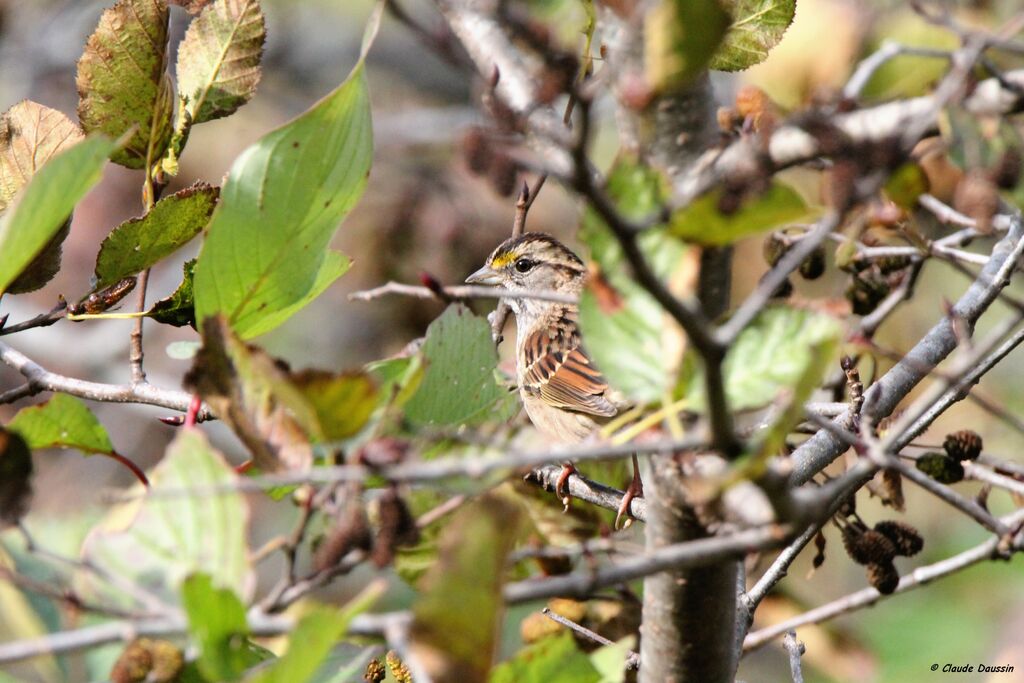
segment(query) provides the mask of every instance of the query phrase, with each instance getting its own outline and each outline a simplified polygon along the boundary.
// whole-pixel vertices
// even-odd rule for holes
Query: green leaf
[[[626,661],[636,641],[635,636],[628,636],[615,643],[601,647],[593,652],[589,657],[591,663],[600,675],[600,683],[624,683],[626,679]]]
[[[744,237],[774,229],[782,224],[805,218],[809,210],[800,195],[786,185],[773,181],[767,191],[754,197],[746,198],[737,210],[727,215],[721,212],[722,191],[713,191],[697,199],[687,207],[675,213],[672,218],[669,229],[672,234],[687,241],[710,246],[717,246],[730,244]]]
[[[833,362],[823,351],[835,351],[842,327],[831,316],[804,309],[775,306],[766,309],[742,332],[727,353],[723,368],[726,392],[730,408],[736,410],[764,407],[777,399],[780,391],[792,391],[806,380],[805,375],[809,367],[823,369]],[[689,372],[684,372],[683,381],[689,409],[700,411],[706,408],[703,373],[697,362],[685,364]]]
[[[596,683],[601,680],[601,676],[588,657],[577,646],[571,634],[566,632],[554,636],[545,638],[523,649],[512,659],[496,667],[488,680],[492,683]]]
[[[445,528],[439,541],[439,560],[424,579],[425,591],[413,607],[414,621],[411,628],[412,651],[425,666],[434,680],[485,680],[499,639],[498,626],[503,608],[501,589],[506,560],[518,530],[518,509],[514,504],[491,494],[459,512]]]
[[[156,302],[146,315],[159,322],[177,327],[190,326],[196,328],[193,293],[194,270],[196,259],[191,259],[183,264],[183,280],[170,296]]]
[[[421,350],[426,366],[423,378],[416,392],[405,405],[406,416],[414,423],[420,425],[455,425],[464,423],[482,414],[507,392],[496,382],[494,373],[497,359],[489,325],[485,319],[474,315],[464,306],[455,303],[428,327],[426,339]]]
[[[246,646],[246,637],[249,632],[244,605],[229,588],[219,588],[214,586],[210,576],[206,574],[194,574],[186,579],[182,586],[182,603],[188,619],[189,633],[199,649],[198,667],[207,679],[219,681],[235,679],[248,668],[259,661]]]
[[[794,18],[796,10],[796,0],[724,0],[732,20],[722,42],[710,63],[710,68],[725,71],[738,71],[746,69],[765,60],[770,52],[781,40]]]
[[[258,468],[264,472],[305,470],[312,465],[311,437],[317,437],[319,428],[316,413],[296,386],[292,384],[286,371],[271,357],[260,349],[248,346],[231,330],[223,316],[206,319],[201,329],[203,345],[185,379],[185,384],[208,402],[217,416],[228,424],[248,448]]]
[[[929,191],[929,184],[928,179],[920,165],[914,162],[907,162],[902,165],[891,174],[885,184],[884,189],[887,196],[900,207],[909,211],[915,207],[920,196]]]
[[[729,22],[729,16],[718,0],[662,0],[645,15],[644,36],[644,52],[645,72],[650,86],[657,92],[669,91],[688,84],[698,75],[704,71],[726,33]]]
[[[350,268],[351,262],[345,254],[334,250],[328,250],[324,253],[312,285],[308,291],[292,303],[277,310],[266,309],[265,314],[248,333],[244,335],[248,338],[262,334],[277,327],[307,305],[321,294]]]
[[[657,301],[633,280],[619,244],[602,220],[591,210],[584,216],[580,238],[589,248],[592,260],[598,267],[582,295],[579,313],[584,347],[613,387],[638,403],[649,403],[663,398],[671,387],[680,356],[670,350],[680,347],[678,333]],[[645,219],[660,207],[663,195],[662,178],[657,172],[622,156],[609,173],[606,191],[623,214],[633,220]],[[676,277],[686,266],[687,247],[666,235],[662,228],[645,231],[639,240],[640,248],[659,277],[668,282]]]
[[[102,169],[111,153],[117,148],[117,144],[103,137],[90,137],[58,153],[36,172],[15,201],[0,218],[0,295],[26,269],[64,225],[76,203],[102,177]]]
[[[176,71],[180,96],[184,99],[188,120],[194,124],[230,115],[251,98],[260,79],[260,62],[266,34],[264,18],[257,0],[216,0],[206,6],[196,19],[191,22],[179,47]]]
[[[247,542],[248,508],[245,498],[237,489],[238,476],[219,452],[213,450],[200,430],[180,430],[163,458],[149,474],[150,488],[143,494],[140,486],[132,490],[140,497],[113,507],[102,522],[90,532],[83,545],[82,557],[99,568],[98,572],[84,571],[75,576],[76,592],[102,604],[138,608],[133,596],[141,592],[174,606],[179,601],[181,583],[191,574],[207,573],[215,585],[232,587],[245,601],[252,594],[254,579]],[[119,581],[108,583],[102,576],[117,576]],[[137,591],[125,590],[125,585],[135,583]]]
[[[293,375],[291,379],[314,410],[320,427],[320,437],[327,441],[336,441],[352,437],[365,426],[377,406],[378,392],[376,383],[371,376],[363,372],[357,372],[337,374],[313,370],[306,370]]]
[[[165,0],[119,0],[114,6],[104,11],[96,29],[89,38],[78,64],[76,83],[79,95],[78,115],[86,133],[101,132],[115,139],[133,130],[128,143],[111,158],[114,162],[129,168],[144,168],[148,160],[153,163],[161,157],[170,137],[173,89],[166,71],[168,28],[168,10]]]
[[[323,605],[315,605],[302,616],[289,639],[286,652],[269,666],[246,678],[246,683],[305,683],[313,677],[336,643],[345,633],[352,618],[370,608],[387,588],[383,580],[379,580],[371,584],[341,610]]]
[[[44,404],[22,408],[6,427],[19,433],[32,450],[52,447],[73,448],[89,453],[111,454],[114,450],[106,430],[84,403],[80,400],[67,394],[57,393]]]
[[[101,288],[144,270],[171,254],[189,241],[205,227],[213,211],[219,192],[218,188],[202,183],[197,183],[159,201],[144,216],[126,221],[113,230],[101,244],[95,268],[97,282],[96,287]]]
[[[948,70],[947,60],[910,54],[898,56],[884,63],[875,71],[863,90],[863,98],[873,100],[887,100],[919,96],[930,92]],[[879,50],[886,41],[893,41],[905,46],[954,51],[960,44],[956,34],[945,27],[926,20],[910,8],[894,6],[892,11],[887,13],[886,20],[875,24],[870,39],[863,47],[862,57]]]
[[[300,117],[262,138],[237,158],[222,191],[221,200],[212,217],[195,273],[195,296],[197,321],[222,312],[239,335],[246,339],[269,331],[311,300],[347,268],[347,260],[326,249],[338,225],[362,195],[372,159],[372,132],[364,66],[362,58],[344,83]]]

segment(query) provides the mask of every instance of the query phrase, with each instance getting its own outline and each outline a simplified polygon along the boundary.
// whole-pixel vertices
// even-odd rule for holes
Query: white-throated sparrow
[[[587,355],[581,344],[577,305],[526,298],[506,300],[517,321],[517,379],[523,403],[532,422],[541,433],[564,443],[579,443],[593,433],[601,422],[617,414],[618,407],[606,380]],[[586,266],[573,252],[551,236],[540,233],[526,233],[501,243],[489,256],[485,265],[466,279],[467,283],[537,291],[551,291],[572,295],[580,295],[586,276]],[[619,509],[619,517],[628,510],[632,498],[643,493],[634,456],[634,476]],[[575,469],[571,463],[566,463],[556,485],[556,493],[566,499],[565,484]]]

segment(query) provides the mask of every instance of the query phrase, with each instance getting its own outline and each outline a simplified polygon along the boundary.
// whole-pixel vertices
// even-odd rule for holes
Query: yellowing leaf
[[[204,7],[198,17],[192,21],[178,50],[177,72],[179,93],[185,101],[184,108],[191,125],[230,115],[251,98],[261,75],[259,66],[266,34],[264,18],[257,0],[216,0]]]
[[[143,168],[148,160],[154,162],[161,157],[171,135],[171,117],[173,91],[166,70],[168,30],[168,9],[165,0],[119,0],[114,6],[105,10],[79,61],[76,82],[79,95],[78,114],[86,133],[101,132],[115,138],[134,130],[127,144],[111,158],[114,162],[130,168]]]
[[[352,437],[360,431],[367,422],[377,406],[378,392],[376,384],[368,373],[360,372],[338,374],[307,369],[292,376],[291,380],[314,409],[320,428],[320,436],[327,441],[335,441]]]

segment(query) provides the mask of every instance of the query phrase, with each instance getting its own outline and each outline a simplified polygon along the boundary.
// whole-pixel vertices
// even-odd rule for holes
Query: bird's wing
[[[610,417],[617,413],[617,409],[605,396],[608,384],[581,347],[578,333],[573,330],[541,329],[532,333],[524,342],[524,361],[526,365],[522,380],[524,390],[555,407],[594,415]]]

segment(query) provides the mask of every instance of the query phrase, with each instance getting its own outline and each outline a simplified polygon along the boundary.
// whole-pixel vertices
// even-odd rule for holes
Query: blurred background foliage
[[[369,303],[349,302],[348,293],[391,279],[414,283],[423,271],[446,283],[462,281],[509,232],[514,200],[468,169],[462,145],[467,129],[478,120],[479,83],[426,49],[402,26],[387,15],[368,63],[376,154],[366,194],[346,221],[334,244],[354,260],[351,270],[309,307],[259,341],[268,351],[298,367],[353,368],[398,352],[444,310],[441,303],[395,297]],[[822,626],[802,630],[810,681],[924,681],[931,663],[1024,662],[1024,577],[1019,564],[984,563],[953,578]],[[198,180],[218,184],[239,152],[268,131],[302,111],[343,79],[357,57],[370,0],[263,0],[268,29],[262,81],[252,102],[230,118],[196,128],[168,194]],[[718,99],[728,103],[743,84],[758,85],[786,110],[825,96],[841,87],[857,60],[887,40],[927,47],[955,47],[952,35],[921,20],[900,0],[799,0],[796,20],[767,61],[740,75],[713,75]],[[0,0],[0,104],[4,109],[27,97],[75,117],[75,61],[107,0]],[[130,475],[113,461],[54,450],[36,456],[36,493],[28,525],[48,547],[74,556],[85,531],[100,516],[106,490],[128,486]],[[50,308],[60,293],[72,301],[88,291],[98,244],[113,226],[139,213],[139,173],[109,164],[101,184],[77,207],[59,275],[40,291],[4,301],[14,321]],[[80,323],[57,334],[46,328],[25,332],[17,339],[45,364],[65,374],[112,382],[125,380],[129,320]],[[828,528],[829,561],[811,576],[809,556],[801,558],[757,616],[774,621],[864,586],[863,570],[842,558],[837,531]],[[915,301],[886,323],[877,340],[887,348],[906,349],[934,323],[944,303],[960,293],[968,281],[940,263],[926,265]],[[164,413],[151,407],[93,404],[117,448],[148,468],[158,461],[175,431],[154,419]],[[984,530],[908,485],[908,517],[927,539],[921,565],[979,543]],[[967,425],[981,433],[988,450],[1021,460],[1022,432],[965,401],[942,417],[922,440],[937,444],[944,433]],[[867,87],[867,96],[879,99],[924,93],[946,67],[941,61],[900,56],[878,72]],[[548,182],[529,215],[529,226],[576,245],[581,212],[555,182]],[[175,387],[189,364],[162,351],[171,342],[195,338],[190,330],[149,324],[146,336],[148,373],[155,384]],[[1024,351],[1017,349],[976,391],[1015,414],[1024,414]],[[568,45],[576,45],[586,18],[576,0],[535,0],[528,7]],[[789,673],[782,650],[772,645],[744,659],[738,678],[751,681],[784,680]],[[744,297],[765,269],[757,236],[738,244],[734,298]],[[975,0],[954,5],[961,20],[991,27],[1020,8],[1017,0]],[[151,298],[169,295],[180,281],[181,264],[197,254],[195,242],[155,268],[150,283]],[[254,545],[291,527],[281,507],[259,504],[250,525]],[[53,629],[58,619],[50,603],[0,584],[0,603],[11,615],[26,598]],[[822,280],[796,283],[797,295],[842,299],[844,276],[832,267]],[[610,110],[602,110],[594,158],[609,164],[617,148]],[[204,426],[216,446],[239,462],[243,452],[224,424]],[[94,650],[73,671],[105,672],[121,645]],[[535,608],[510,609],[502,653],[520,647],[519,624]],[[62,674],[46,659],[15,668],[17,674],[55,681]],[[817,202],[816,179],[795,171],[785,178],[807,198]],[[429,23],[436,21],[429,2],[406,0],[408,11]],[[369,577],[358,571],[331,589],[349,595]],[[187,19],[176,9],[171,20],[172,46],[181,38]],[[864,500],[859,511],[870,522],[885,514]],[[0,391],[16,385],[15,373],[0,370]],[[1011,509],[1004,496],[991,497],[994,515]],[[1001,683],[1024,679],[1024,665],[1015,673],[992,676]],[[6,422],[23,403],[0,407],[0,420]],[[500,350],[507,369],[511,344]],[[962,492],[972,496],[977,486],[966,482]],[[263,579],[280,568],[270,562]]]

